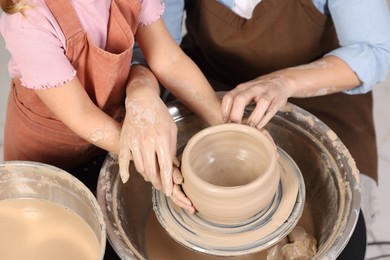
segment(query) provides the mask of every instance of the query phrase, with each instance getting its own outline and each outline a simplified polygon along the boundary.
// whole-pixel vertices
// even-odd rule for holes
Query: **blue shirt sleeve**
[[[357,75],[363,83],[362,85],[346,91],[344,93],[353,94],[359,94],[369,92],[378,83],[385,80],[390,70],[390,15],[388,6],[386,0],[313,0],[314,5],[322,12],[331,16],[334,23],[339,41],[341,47],[332,51],[325,55],[333,55],[338,57],[345,61],[348,65]]]
[[[219,2],[229,8],[232,9],[234,4],[235,0],[216,0]]]
[[[164,1],[165,6],[164,12],[162,17],[169,32],[178,45],[180,45],[182,38],[182,30],[184,10],[184,0],[165,0]],[[142,52],[137,43],[135,43],[133,54],[132,64],[140,64],[147,65],[146,60]],[[165,4],[168,1],[169,1],[169,4]]]

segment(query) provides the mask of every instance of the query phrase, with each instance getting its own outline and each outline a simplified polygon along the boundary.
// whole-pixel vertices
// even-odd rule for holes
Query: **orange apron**
[[[289,67],[308,63],[321,57],[329,51],[338,47],[338,41],[334,26],[330,17],[320,13],[310,0],[264,0],[255,8],[252,19],[248,20],[237,15],[229,9],[216,1],[204,0],[186,0],[186,7],[187,18],[186,22],[188,33],[183,40],[182,46],[186,53],[195,61],[212,83],[217,84],[216,90],[230,90],[240,83],[245,82],[274,71]],[[360,171],[377,180],[377,151],[373,115],[372,92],[360,95],[350,95],[339,93],[320,97],[296,99],[292,97],[289,101],[312,113],[329,126],[339,137],[349,150],[355,160]]]
[[[134,42],[134,36],[138,27],[138,18],[140,10],[140,0],[123,1],[115,0],[111,2],[106,49],[102,50],[94,44],[82,27],[75,10],[69,0],[46,0],[45,2],[60,26],[65,36],[67,45],[66,56],[77,71],[77,76],[91,99],[103,111],[115,119],[119,120],[124,111],[125,89],[130,67]],[[13,79],[8,102],[8,107],[5,127],[4,160],[26,160],[42,162],[66,169],[77,167],[90,160],[104,151],[89,143],[75,134],[56,117],[41,101],[33,90],[22,87],[19,79]]]

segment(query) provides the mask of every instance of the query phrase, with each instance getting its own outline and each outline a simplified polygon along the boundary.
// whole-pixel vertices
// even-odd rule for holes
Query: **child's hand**
[[[126,97],[126,114],[121,133],[120,141],[119,164],[122,181],[126,182],[129,178],[128,168],[130,160],[133,160],[137,171],[143,176],[146,181],[150,181],[156,189],[161,190],[169,197],[173,191],[173,161],[176,151],[177,127],[164,103],[156,93],[151,91],[147,93],[143,90]]]

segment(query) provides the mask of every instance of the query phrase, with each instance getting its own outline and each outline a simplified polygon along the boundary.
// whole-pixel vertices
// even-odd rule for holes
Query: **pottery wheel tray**
[[[153,201],[153,208],[160,223],[169,234],[173,238],[180,244],[198,252],[218,256],[236,256],[250,254],[261,251],[272,246],[288,235],[295,226],[301,216],[304,207],[305,193],[305,188],[303,178],[299,169],[290,156],[280,148],[278,148],[279,157],[279,161],[281,168],[281,179],[277,190],[271,202],[266,208],[247,220],[241,223],[233,225],[223,225],[211,222],[203,218],[201,214],[196,213],[192,215],[177,206],[167,197],[162,193],[157,190],[153,189],[152,195]]]

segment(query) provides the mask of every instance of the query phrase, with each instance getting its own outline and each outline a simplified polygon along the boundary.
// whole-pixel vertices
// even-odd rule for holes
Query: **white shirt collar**
[[[260,0],[217,0],[232,10],[233,12],[242,17],[248,19],[252,18],[253,11],[257,5],[262,1]]]

